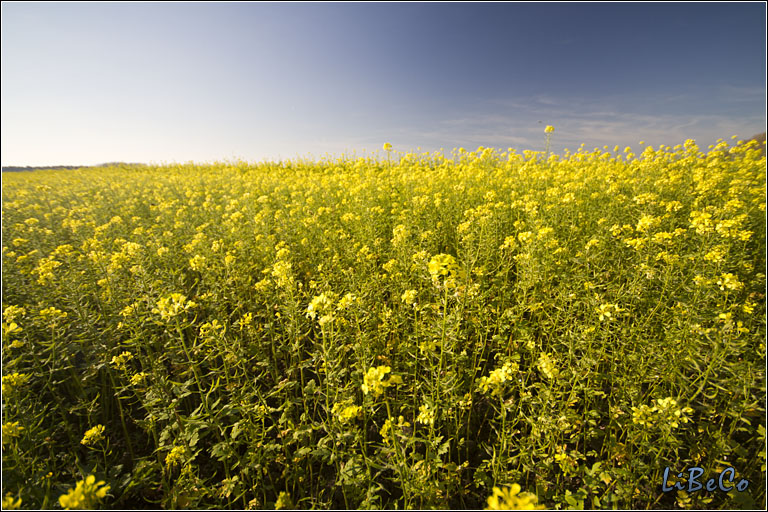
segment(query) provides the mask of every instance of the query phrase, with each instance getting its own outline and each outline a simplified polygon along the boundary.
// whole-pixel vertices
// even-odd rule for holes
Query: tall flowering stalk
[[[546,139],[545,154],[545,160],[548,160],[549,156],[551,135],[554,131],[554,127],[548,124],[545,128]]]

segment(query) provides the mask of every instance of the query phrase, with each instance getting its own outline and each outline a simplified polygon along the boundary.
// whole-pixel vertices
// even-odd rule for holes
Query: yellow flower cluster
[[[101,499],[105,497],[110,489],[110,485],[105,485],[104,481],[96,482],[95,475],[90,475],[83,480],[77,483],[75,488],[70,490],[65,494],[59,497],[59,502],[62,508],[69,510],[76,509],[95,509]]]
[[[138,387],[139,387],[145,384],[147,378],[147,374],[144,372],[140,372],[133,375],[130,380],[131,385]]]
[[[494,370],[486,377],[481,377],[478,382],[478,387],[481,393],[486,393],[490,391],[493,396],[501,396],[503,392],[503,387],[504,383],[514,379],[519,369],[518,364],[514,362],[505,362],[502,367]]]
[[[206,266],[207,259],[203,256],[199,255],[196,255],[189,260],[189,264],[191,269],[197,271],[204,271]]]
[[[275,504],[275,509],[278,510],[287,509],[291,509],[295,508],[289,492],[281,491],[278,496],[277,500]]]
[[[2,500],[2,510],[13,510],[20,509],[22,501],[21,498],[15,499],[11,493],[7,493],[5,497]]]
[[[624,311],[623,309],[614,304],[601,304],[596,310],[600,321],[609,321],[613,318],[614,314]]]
[[[690,227],[695,229],[697,234],[703,235],[712,231],[712,216],[710,213],[699,211],[694,211],[690,213]]]
[[[332,292],[326,292],[314,297],[313,298],[307,308],[306,317],[313,319],[315,319],[319,313],[321,316],[318,322],[321,326],[333,321],[336,318],[333,316],[334,304],[336,300],[336,295]],[[343,306],[345,307],[352,301],[350,300]]]
[[[494,487],[492,496],[487,499],[487,506],[484,510],[542,510],[546,508],[542,505],[538,505],[538,499],[535,495],[525,492],[520,493],[522,487],[518,484],[514,484],[509,488],[504,488]]]
[[[385,375],[391,371],[390,366],[379,366],[375,368],[370,368],[364,377],[364,381],[361,387],[363,392],[366,394],[371,394],[375,399],[383,393],[385,388],[404,383],[401,377],[393,374],[389,379],[384,380]]]
[[[25,308],[13,305],[11,305],[6,307],[3,311],[3,318],[5,322],[9,324],[14,322],[18,317],[22,317],[26,315],[26,311]]]
[[[392,433],[395,428],[399,431],[403,429],[411,426],[410,422],[405,421],[404,416],[400,415],[398,418],[397,423],[392,422],[390,419],[387,419],[384,424],[380,430],[380,434],[385,444],[389,444],[392,440]]]
[[[112,356],[111,363],[116,369],[123,371],[127,370],[126,369],[126,363],[134,358],[130,351],[125,351],[116,356]]]
[[[217,320],[215,319],[210,322],[206,322],[200,326],[200,336],[203,338],[208,338],[215,337],[224,333],[227,329]]]
[[[520,243],[525,244],[529,242],[534,239],[534,235],[535,234],[530,231],[525,231],[518,233],[518,239]]]
[[[643,426],[652,427],[659,424],[666,424],[673,428],[677,428],[680,423],[687,423],[691,420],[687,415],[693,413],[693,409],[689,407],[678,407],[678,401],[670,397],[655,400],[656,404],[652,406],[648,406],[643,404],[639,407],[632,407],[632,419],[633,423]]]
[[[460,279],[463,277],[463,272],[459,267],[454,257],[448,254],[439,254],[432,257],[428,264],[428,269],[430,274],[435,282],[439,281],[441,277],[451,280]]]
[[[81,444],[88,446],[94,445],[98,443],[104,439],[104,433],[105,427],[99,424],[86,431],[82,440],[81,439]]]
[[[688,407],[678,407],[678,401],[670,397],[669,397],[655,400],[657,404],[656,407],[658,416],[672,427],[677,428],[680,422],[687,423],[691,420],[687,415],[694,412],[692,408]]]
[[[336,307],[337,311],[342,311],[348,308],[357,301],[357,297],[351,293],[346,293],[338,302]]]
[[[342,403],[336,402],[332,409],[332,413],[336,415],[341,423],[347,423],[352,420],[361,416],[362,411],[362,407],[352,404],[346,402]]]
[[[416,302],[417,290],[411,289],[405,291],[401,296],[401,301],[406,304],[415,306]]]
[[[277,261],[273,266],[271,273],[271,275],[277,279],[277,285],[284,288],[292,286],[293,282],[294,282],[292,274],[292,263],[285,261]]]
[[[197,305],[192,301],[188,301],[184,295],[179,293],[173,293],[168,297],[162,298],[157,302],[157,307],[151,311],[158,314],[166,321],[195,307]]]
[[[62,265],[61,262],[48,258],[44,258],[39,261],[37,268],[36,267],[35,271],[38,275],[38,283],[42,285],[48,284],[53,280],[54,276],[54,270]]]
[[[186,449],[182,446],[174,446],[171,450],[167,455],[165,459],[166,466],[171,467],[184,463],[186,453]]]
[[[3,444],[7,443],[13,438],[20,436],[21,432],[25,428],[20,426],[18,421],[14,422],[7,422],[2,425],[2,430]]]
[[[25,384],[30,379],[30,375],[16,372],[2,377],[2,395],[9,395],[15,392],[19,388]]]
[[[16,318],[25,316],[26,312],[25,308],[12,305],[6,307],[3,312],[2,334],[5,341],[11,341],[10,347],[15,348],[23,347],[23,343],[17,339],[12,339],[19,333],[23,332],[23,328],[16,323]]]
[[[419,414],[416,421],[423,424],[428,425],[434,425],[436,417],[436,413],[435,408],[428,404],[424,404],[419,407]]]
[[[135,302],[133,303],[128,305],[121,310],[120,315],[124,317],[124,318],[128,318],[135,315],[138,311],[139,307],[139,303]]]
[[[570,467],[574,462],[567,453],[563,449],[554,455],[554,460],[564,469]]]
[[[556,366],[554,361],[549,353],[541,353],[537,364],[539,369],[543,375],[550,379],[554,379],[559,375],[559,371]]]
[[[53,326],[57,324],[62,320],[67,317],[67,313],[60,310],[54,307],[49,307],[39,311],[39,315],[49,326]]]
[[[723,273],[717,283],[721,290],[739,290],[743,287],[743,283],[741,283],[735,275],[731,273]]]
[[[648,232],[654,229],[659,226],[661,222],[660,218],[649,215],[643,215],[639,220],[636,226],[636,230],[642,233]]]

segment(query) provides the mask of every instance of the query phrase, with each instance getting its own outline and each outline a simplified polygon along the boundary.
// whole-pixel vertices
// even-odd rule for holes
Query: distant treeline
[[[49,170],[69,170],[85,168],[115,167],[120,166],[127,166],[142,165],[137,163],[112,162],[90,166],[80,165],[82,166],[70,165],[42,166],[2,166],[2,172],[17,172],[26,171]]]
[[[144,165],[139,163],[111,162],[90,166],[76,166],[68,165],[46,166],[7,166],[2,167],[2,172],[17,172],[26,171],[49,170],[68,170],[84,168],[116,167],[121,166],[129,166]],[[754,140],[758,142],[762,146],[762,150],[765,155],[766,149],[766,132],[762,132],[751,137],[745,140],[744,143]]]

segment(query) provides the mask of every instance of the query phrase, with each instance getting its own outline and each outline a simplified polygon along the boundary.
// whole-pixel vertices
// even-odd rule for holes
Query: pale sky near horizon
[[[553,125],[552,150],[629,145],[640,150],[639,143],[676,145],[691,137],[703,148],[720,138],[747,138],[766,129],[766,7],[763,2],[723,3],[318,3],[83,3],[2,2],[1,165],[89,165],[115,161],[154,163],[226,160],[256,161],[373,152],[389,141],[399,151],[489,147],[543,150],[545,125]]]

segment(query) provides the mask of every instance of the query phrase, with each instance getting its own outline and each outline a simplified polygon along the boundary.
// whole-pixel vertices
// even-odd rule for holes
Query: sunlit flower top
[[[485,510],[538,510],[545,509],[545,507],[537,504],[538,499],[535,495],[525,492],[521,493],[521,488],[519,484],[514,484],[509,488],[501,489],[494,486],[492,496],[487,499],[487,506]]]
[[[104,498],[110,489],[110,485],[105,485],[104,481],[96,482],[95,475],[90,475],[84,480],[78,482],[75,489],[70,489],[68,493],[59,497],[59,503],[65,509],[94,509],[100,500]]]

